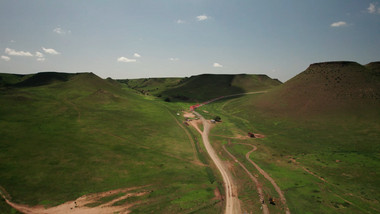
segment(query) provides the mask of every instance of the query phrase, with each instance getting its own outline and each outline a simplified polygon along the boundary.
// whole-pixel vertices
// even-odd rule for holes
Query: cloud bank
[[[7,56],[2,55],[1,58],[2,60],[6,61],[10,61],[11,58]]]
[[[11,56],[33,56],[30,52],[22,51],[17,51],[13,49],[7,48],[5,49],[5,53]]]
[[[42,48],[44,52],[52,55],[56,55],[61,54],[59,52],[54,49],[50,48],[46,48],[42,47]]]

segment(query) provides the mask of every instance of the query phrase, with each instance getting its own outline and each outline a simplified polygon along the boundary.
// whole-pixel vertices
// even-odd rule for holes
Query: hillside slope
[[[152,94],[159,97],[168,98],[172,101],[199,102],[202,102],[216,97],[253,91],[266,90],[272,88],[281,84],[281,82],[275,79],[272,79],[265,75],[255,75],[243,74],[231,75],[209,74],[201,74],[203,75],[192,76],[188,78],[156,78],[121,81],[128,84],[128,86],[145,94]]]
[[[170,213],[187,212],[191,209],[210,209],[212,214],[219,212],[219,204],[214,199],[214,190],[218,184],[210,181],[206,166],[199,164],[188,136],[177,122],[181,117],[175,118],[174,111],[162,104],[146,99],[132,90],[113,80],[104,80],[91,73],[66,74],[58,73],[41,73],[29,76],[25,79],[10,81],[7,87],[0,87],[0,191],[15,203],[34,205],[55,206],[66,201],[74,200],[83,195],[125,188],[135,187],[146,195],[120,200],[119,205],[126,206],[136,200],[140,201],[141,205],[133,207],[143,213]],[[120,193],[94,202],[87,206],[96,206],[125,195]],[[0,207],[5,205],[2,199]]]
[[[244,142],[255,145],[258,149],[251,157],[262,169],[269,173],[284,192],[291,213],[379,213],[380,182],[379,177],[380,160],[379,156],[380,146],[380,102],[379,98],[380,82],[378,67],[379,63],[373,63],[363,66],[353,62],[329,62],[312,64],[308,69],[285,83],[263,94],[257,95],[247,95],[224,102],[207,104],[199,109],[211,115],[218,115],[223,119],[223,123],[217,124],[213,130],[214,136],[232,136],[238,132],[242,137],[249,131],[266,135],[260,139],[249,139]],[[239,147],[240,140],[233,139],[214,141],[214,146],[223,145],[229,146],[236,157],[244,157],[252,148]],[[245,191],[247,184],[241,188]],[[235,161],[231,160],[236,166]]]
[[[261,109],[271,110],[273,113],[299,115],[317,115],[323,113],[336,113],[344,111],[351,112],[366,109],[370,109],[375,110],[374,107],[380,104],[380,76],[378,64],[374,63],[364,66],[354,62],[327,62],[323,63],[316,63],[309,66],[306,70],[270,92],[261,96],[261,97],[253,102],[255,106]]]
[[[32,75],[26,75],[14,74],[4,73],[0,73],[0,87],[3,87],[16,84],[24,80],[25,79],[29,78]]]

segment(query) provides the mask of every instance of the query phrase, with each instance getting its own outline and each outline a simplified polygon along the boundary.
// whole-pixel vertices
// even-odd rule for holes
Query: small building
[[[210,122],[214,124],[216,121],[213,119],[211,119]]]

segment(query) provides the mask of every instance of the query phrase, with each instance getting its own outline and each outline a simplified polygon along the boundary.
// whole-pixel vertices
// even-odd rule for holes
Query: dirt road
[[[198,113],[194,111],[194,112],[201,120],[203,124],[204,130],[203,128],[202,136],[203,142],[208,153],[220,172],[223,178],[225,187],[226,203],[225,214],[237,214],[241,213],[240,206],[240,202],[237,196],[237,190],[236,186],[233,181],[232,177],[228,170],[224,165],[217,155],[215,151],[211,145],[209,141],[208,135],[210,130],[210,124]]]

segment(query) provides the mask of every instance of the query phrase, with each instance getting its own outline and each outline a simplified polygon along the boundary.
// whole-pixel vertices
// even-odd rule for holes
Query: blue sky
[[[85,1],[73,0],[57,1],[25,0],[0,0],[0,72],[25,74],[44,71],[79,72],[92,72],[104,78],[182,77],[206,73],[230,74],[237,73],[264,74],[285,81],[304,70],[312,63],[324,61],[347,60],[354,61],[364,64],[380,60],[380,0],[330,0],[326,1],[308,0],[235,0],[161,0]]]

